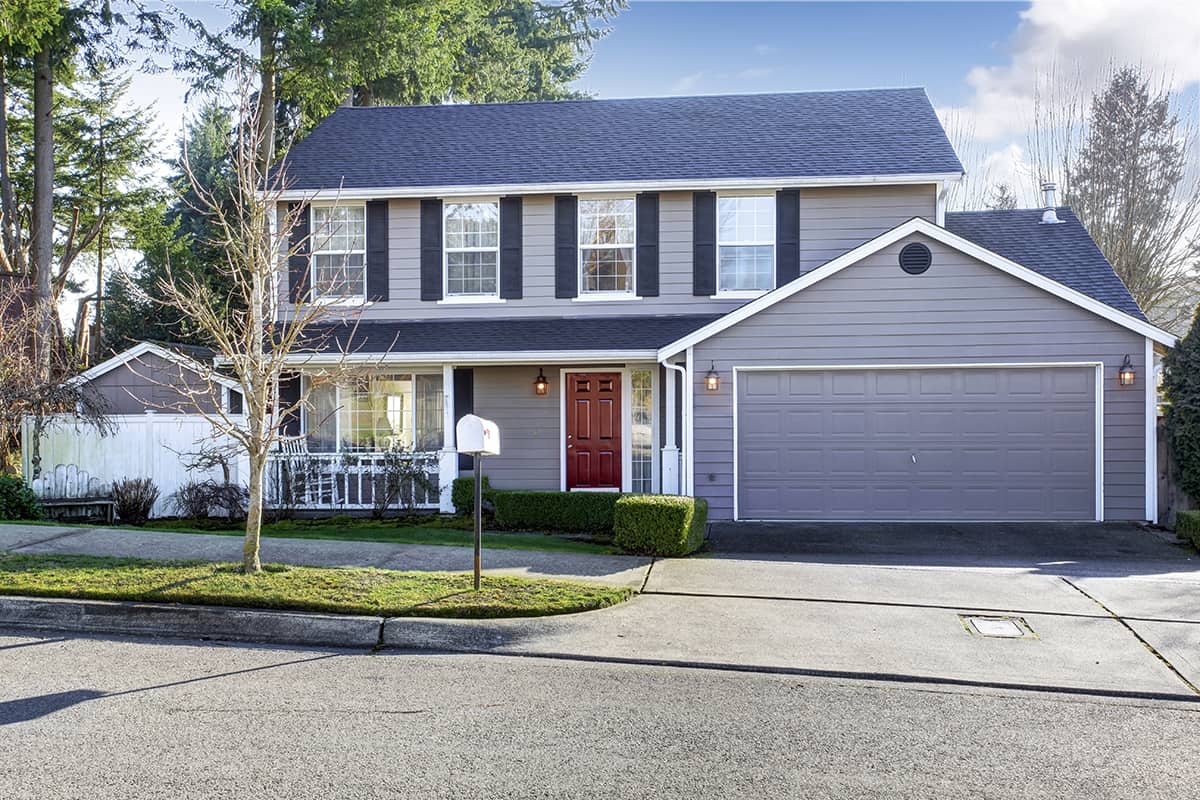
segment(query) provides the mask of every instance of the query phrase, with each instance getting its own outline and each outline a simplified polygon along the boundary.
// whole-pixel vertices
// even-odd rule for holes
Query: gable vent
[[[928,270],[931,265],[932,257],[930,249],[922,243],[911,243],[903,247],[899,255],[899,264],[903,271],[912,275],[919,275]]]

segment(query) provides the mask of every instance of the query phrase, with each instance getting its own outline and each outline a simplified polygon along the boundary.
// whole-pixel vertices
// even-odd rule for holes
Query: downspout
[[[690,424],[690,389],[687,369],[682,366],[670,363],[665,358],[659,361],[662,366],[678,373],[682,379],[681,383],[680,404],[681,408],[680,421],[681,434],[678,443],[680,458],[679,471],[680,493],[684,495],[691,495],[687,470],[685,466],[690,456],[690,452],[687,434]]]

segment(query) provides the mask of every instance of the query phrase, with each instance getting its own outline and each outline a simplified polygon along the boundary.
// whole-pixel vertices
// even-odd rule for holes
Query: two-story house
[[[312,391],[306,412],[289,427],[313,459],[368,459],[389,447],[431,453],[443,492],[429,503],[447,508],[449,481],[471,462],[455,454],[454,421],[469,411],[499,422],[504,452],[485,464],[493,486],[502,488],[681,493],[707,497],[713,519],[886,520],[1152,519],[1155,515],[1155,359],[1175,338],[1149,323],[1073,213],[1049,200],[1047,209],[946,213],[946,187],[964,171],[922,89],[702,97],[339,109],[289,152],[285,201],[308,208],[295,238],[313,245],[290,261],[280,291],[354,314],[355,323],[328,323],[321,351],[296,356],[300,379],[337,361],[363,365],[353,378]],[[364,499],[335,477],[323,495],[331,505],[352,505]]]

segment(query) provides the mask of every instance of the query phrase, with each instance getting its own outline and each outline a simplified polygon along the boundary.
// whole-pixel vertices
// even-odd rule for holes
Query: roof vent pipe
[[[1044,182],[1041,184],[1044,200],[1044,210],[1041,221],[1042,224],[1060,224],[1062,221],[1057,217],[1056,210],[1057,206],[1056,197],[1056,183],[1052,182]]]

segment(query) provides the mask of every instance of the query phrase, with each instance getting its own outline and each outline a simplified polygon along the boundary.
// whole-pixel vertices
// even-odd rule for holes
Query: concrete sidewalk
[[[156,531],[11,524],[0,524],[0,550],[18,553],[55,553],[171,560],[241,561],[242,538],[235,536],[172,533]],[[260,549],[263,562],[278,562],[302,565],[340,567],[374,567],[393,570],[442,571],[459,572],[472,570],[472,549],[465,547],[348,541],[264,538]],[[646,557],[484,548],[483,563],[486,574],[576,580],[641,589],[652,561]]]

